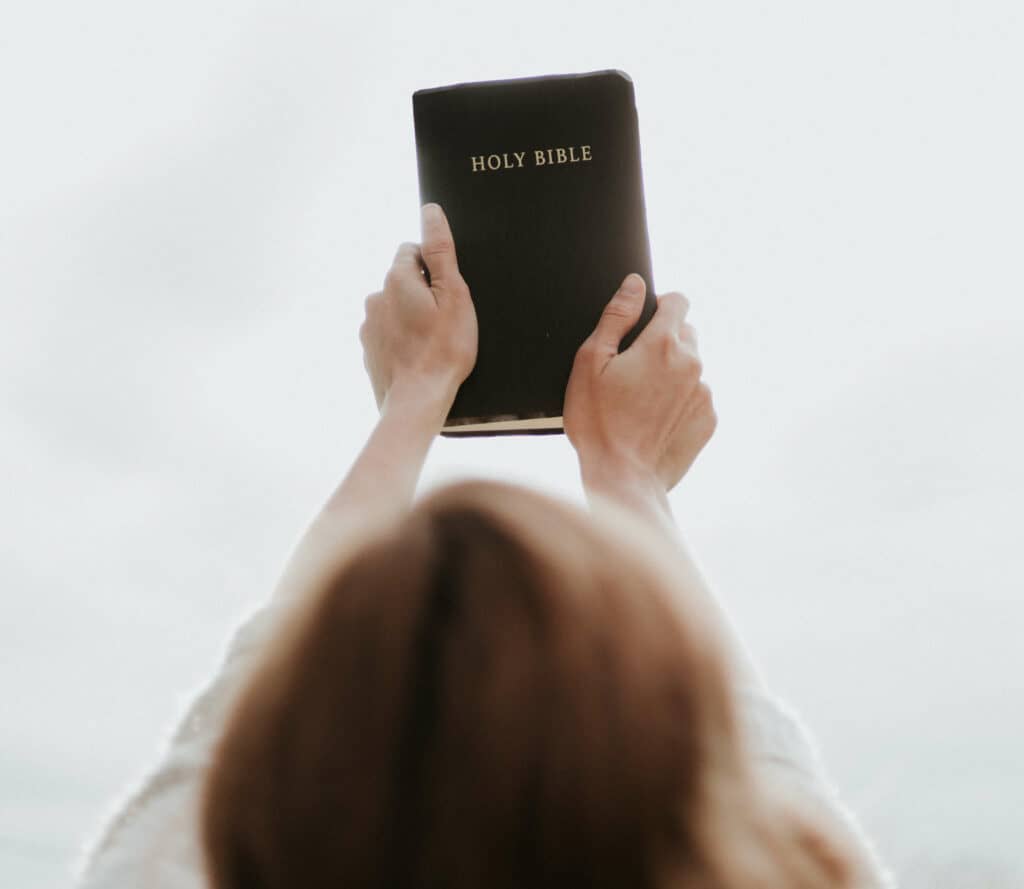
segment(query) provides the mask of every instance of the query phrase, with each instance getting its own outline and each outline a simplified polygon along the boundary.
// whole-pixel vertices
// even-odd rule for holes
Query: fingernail
[[[423,205],[421,209],[421,215],[423,220],[428,219],[430,215],[440,211],[440,206],[436,203],[430,202]]]
[[[641,276],[636,273],[631,273],[626,276],[621,285],[620,289],[623,294],[628,297],[636,297],[640,296],[644,288],[644,282]]]

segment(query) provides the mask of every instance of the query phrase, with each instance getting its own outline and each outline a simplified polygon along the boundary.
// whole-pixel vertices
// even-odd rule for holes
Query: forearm
[[[365,517],[367,513],[382,514],[388,517],[398,514],[411,504],[423,465],[431,445],[442,426],[450,403],[448,395],[424,386],[389,391],[382,405],[380,418],[355,462],[323,508],[325,514],[335,517],[350,515]]]
[[[659,482],[655,476],[609,464],[581,463],[581,476],[586,496],[592,508],[599,508],[601,500],[610,500],[630,511],[656,527],[664,534],[674,537],[677,528],[664,485]]]
[[[426,456],[444,421],[453,396],[445,388],[425,385],[390,390],[381,407],[381,414],[361,451],[344,478],[327,500],[300,539],[278,584],[275,598],[293,598],[315,588],[326,570],[340,561],[376,530],[386,526],[408,509],[412,502]]]
[[[737,687],[762,690],[763,682],[750,654],[735,627],[699,569],[675,521],[664,485],[654,475],[612,467],[581,464],[581,474],[587,499],[593,509],[599,510],[609,503],[618,509],[624,509],[650,527],[671,550],[678,569],[677,581],[688,591],[687,599],[712,619],[719,630]]]

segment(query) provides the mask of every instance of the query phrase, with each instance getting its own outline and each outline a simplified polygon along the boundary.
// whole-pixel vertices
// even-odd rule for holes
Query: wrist
[[[443,381],[421,379],[404,382],[395,381],[389,388],[381,405],[381,416],[393,417],[398,416],[414,430],[429,432],[431,436],[439,432],[446,419],[458,388]]]
[[[369,515],[392,515],[395,509],[405,509],[413,498],[423,464],[435,438],[446,418],[451,403],[443,392],[429,386],[392,384],[389,388],[380,406],[380,416],[358,457],[341,484],[325,505],[325,510],[335,513],[346,508],[355,511],[364,518]]]
[[[653,470],[625,454],[597,453],[579,454],[580,473],[585,488],[602,489],[625,488],[650,489],[658,488],[658,481]]]
[[[581,478],[588,501],[594,506],[597,499],[611,500],[660,524],[673,519],[665,485],[654,470],[624,457],[611,457],[606,455],[600,458],[588,457],[580,461]]]

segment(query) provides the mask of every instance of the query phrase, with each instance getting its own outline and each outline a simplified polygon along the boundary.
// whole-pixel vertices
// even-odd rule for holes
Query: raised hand
[[[680,292],[659,294],[656,314],[628,349],[619,354],[618,344],[639,318],[644,302],[645,284],[641,275],[629,274],[606,307],[596,327],[578,351],[567,388],[564,407],[564,430],[577,451],[585,484],[590,479],[624,477],[650,479],[670,491],[685,474],[718,425],[709,387],[701,380],[702,364],[698,355],[695,329],[684,320],[690,304]]]
[[[406,241],[399,246],[381,290],[370,294],[365,300],[365,319],[358,332],[364,349],[364,365],[370,378],[378,408],[382,409],[386,398],[398,392],[402,397],[439,399],[446,413],[458,389],[475,364],[478,340],[477,319],[469,289],[459,271],[453,236],[445,214],[439,204],[429,203],[421,207],[422,245]]]

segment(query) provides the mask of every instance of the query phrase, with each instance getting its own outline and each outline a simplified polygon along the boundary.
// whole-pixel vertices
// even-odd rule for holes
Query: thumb
[[[453,236],[447,218],[442,209],[437,203],[427,203],[421,207],[421,227],[422,235],[421,254],[430,276],[431,287],[439,286],[443,288],[460,278]]]
[[[611,356],[617,355],[621,340],[638,321],[643,308],[646,285],[642,276],[636,273],[630,273],[625,278],[617,291],[605,308],[592,335],[592,339],[601,350]]]

